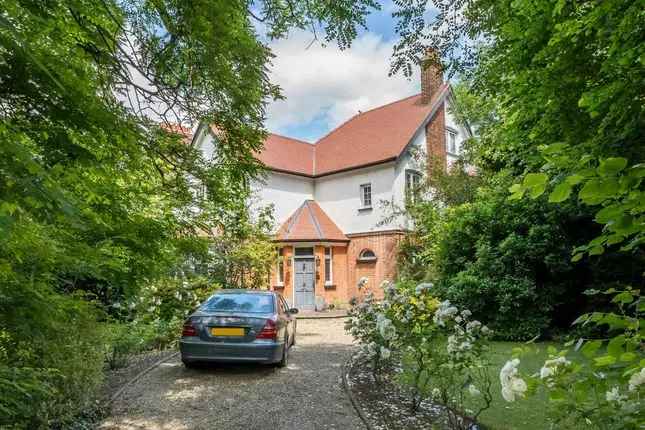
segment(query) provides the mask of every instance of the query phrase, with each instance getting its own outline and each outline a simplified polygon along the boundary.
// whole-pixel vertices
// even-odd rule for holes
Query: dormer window
[[[446,152],[449,154],[454,155],[458,155],[457,136],[457,132],[454,130],[450,129],[446,129]]]
[[[358,262],[374,262],[378,259],[377,258],[374,252],[370,249],[365,248],[361,251],[357,259]]]
[[[360,188],[361,209],[371,209],[372,207],[372,202],[371,183],[361,184]]]

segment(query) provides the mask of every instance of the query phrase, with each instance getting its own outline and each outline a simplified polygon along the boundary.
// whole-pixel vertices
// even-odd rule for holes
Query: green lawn
[[[493,403],[490,409],[482,413],[480,421],[488,428],[492,430],[545,430],[549,428],[546,418],[546,407],[547,399],[542,393],[530,398],[510,403],[506,402],[502,397],[499,379],[499,371],[506,361],[511,358],[512,349],[521,344],[510,342],[493,342],[490,349],[491,371],[493,382]],[[547,348],[550,344],[557,347],[560,345],[545,343],[535,344],[536,353],[524,355],[521,359],[520,370],[524,373],[533,373],[539,370],[547,356]]]

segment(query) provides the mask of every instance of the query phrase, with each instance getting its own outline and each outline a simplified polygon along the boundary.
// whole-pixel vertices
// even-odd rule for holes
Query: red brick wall
[[[291,264],[291,258],[293,255],[293,246],[285,246],[283,249],[283,253],[282,257],[284,264],[284,285],[281,289],[278,285],[277,265],[273,269],[271,275],[271,288],[281,293],[283,297],[287,300],[289,304],[292,304],[293,291],[292,286],[293,272]]]
[[[357,284],[361,277],[368,277],[368,286],[376,293],[377,297],[382,297],[382,292],[379,287],[383,280],[394,280],[396,276],[396,264],[398,252],[398,246],[399,242],[403,236],[403,232],[384,232],[380,233],[370,233],[362,235],[352,235],[348,249],[348,273],[347,300],[362,295],[364,291],[358,292]],[[376,254],[377,262],[358,262],[357,259],[361,251],[366,248],[371,250]]]
[[[429,103],[435,93],[436,93],[443,83],[443,74],[439,56],[436,50],[429,49],[425,58],[421,64],[421,102],[425,104]]]
[[[398,245],[404,233],[400,232],[380,232],[357,235],[352,235],[348,246],[335,246],[331,249],[333,254],[332,287],[326,287],[324,280],[324,246],[314,246],[314,253],[318,261],[315,265],[316,272],[315,281],[315,296],[324,298],[326,304],[346,305],[353,298],[364,294],[364,290],[359,292],[357,286],[358,281],[362,276],[369,279],[368,285],[380,299],[383,294],[379,287],[383,280],[394,280],[396,276],[396,263],[398,251]],[[285,264],[284,286],[281,288],[277,287],[277,274],[274,268],[272,275],[272,288],[281,293],[289,303],[292,303],[293,293],[293,268],[290,263],[293,255],[293,246],[285,246],[282,257]],[[358,262],[357,259],[361,251],[366,248],[372,250],[378,259],[374,262]]]
[[[446,147],[445,108],[443,102],[438,110],[426,126],[426,140],[428,159],[427,165],[429,170],[437,166],[444,169],[447,169]]]
[[[344,304],[348,301],[346,293],[346,288],[348,284],[348,261],[347,252],[348,248],[345,246],[334,246],[332,249],[332,287],[325,287],[323,281],[322,286],[322,290],[327,304]],[[321,263],[321,276],[324,276],[324,263]]]

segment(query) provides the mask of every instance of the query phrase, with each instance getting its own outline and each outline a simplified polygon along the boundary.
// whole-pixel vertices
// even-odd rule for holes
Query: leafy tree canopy
[[[130,0],[6,0],[0,6],[0,424],[31,428],[59,426],[91,401],[103,369],[102,327],[96,322],[121,315],[120,306],[154,281],[174,286],[187,261],[209,259],[208,235],[223,231],[237,240],[246,241],[252,224],[246,205],[249,180],[262,170],[252,153],[260,148],[264,135],[265,105],[281,93],[268,79],[267,66],[272,54],[255,28],[260,26],[269,37],[284,37],[290,28],[313,28],[328,41],[337,40],[341,47],[348,46],[374,3],[370,1],[332,3],[326,1]],[[220,142],[214,159],[205,159],[184,134],[200,121],[216,125]],[[248,252],[269,255],[274,251],[260,242]]]

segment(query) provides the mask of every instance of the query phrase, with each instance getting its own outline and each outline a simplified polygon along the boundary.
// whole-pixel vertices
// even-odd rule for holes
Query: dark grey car
[[[204,302],[184,323],[180,345],[181,357],[184,364],[188,367],[199,362],[248,361],[267,363],[275,363],[281,367],[287,364],[289,349],[295,342],[296,322],[294,315],[298,310],[289,308],[285,300],[276,292],[255,290],[221,290]]]

